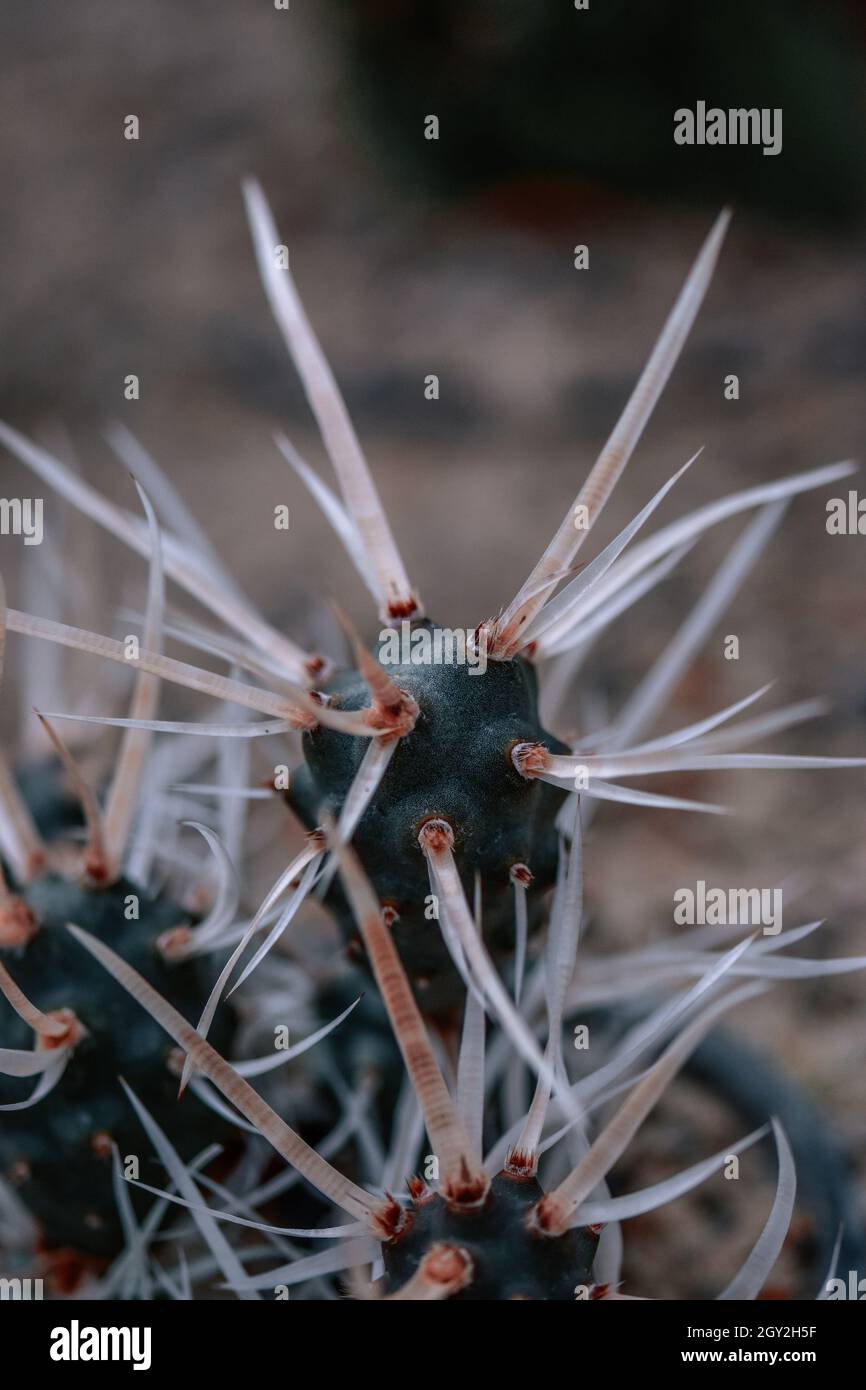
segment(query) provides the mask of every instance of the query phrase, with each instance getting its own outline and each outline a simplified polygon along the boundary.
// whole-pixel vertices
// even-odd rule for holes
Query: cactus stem
[[[289,269],[276,264],[273,251],[280,239],[260,184],[249,178],[242,186],[248,218],[263,286],[274,316],[299,375],[339,482],[346,508],[352,520],[377,587],[381,618],[422,618],[425,610],[410,584],[382,504],[338,386],[304,310]]]
[[[86,880],[95,886],[106,886],[117,877],[117,871],[111,872],[106,851],[105,834],[103,818],[94,793],[78,767],[77,763],[65,742],[53,727],[48,718],[36,709],[35,713],[60,759],[70,779],[81,806],[87,829],[87,839],[82,858],[82,865]]]
[[[481,995],[487,995],[505,1032],[509,1035],[522,1056],[538,1074],[549,1077],[551,1086],[557,1084],[533,1034],[513,1005],[494,967],[471,915],[453,855],[453,831],[446,821],[433,819],[422,825],[418,838],[429,864],[442,900],[443,913],[456,934],[470,970],[473,983]]]
[[[105,821],[106,852],[109,863],[119,872],[131,828],[147,754],[152,738],[152,731],[132,723],[124,732],[112,781],[106,798]],[[157,653],[161,652],[164,605],[164,584],[160,530],[152,504],[141,486],[135,482],[146,515],[150,536],[150,568],[147,603],[142,644]],[[147,721],[156,717],[160,687],[159,678],[140,669],[136,674],[129,715],[131,721]]]
[[[532,1218],[535,1228],[545,1235],[558,1236],[568,1229],[574,1212],[614,1165],[642,1123],[686,1060],[721,1015],[751,993],[751,988],[745,990],[734,990],[709,1006],[670,1044],[637,1084],[580,1161],[563,1181],[536,1204]]]
[[[513,657],[521,647],[523,631],[547,601],[562,571],[569,567],[615,487],[672,372],[708,288],[730,218],[727,208],[720,214],[702,246],[623,413],[563,521],[532,572],[499,619],[489,624],[488,656],[502,661]]]
[[[322,1193],[358,1219],[370,1218],[381,1205],[377,1199],[342,1175],[285,1123],[258,1093],[192,1027],[143,977],[101,941],[70,923],[67,929],[174,1039],[179,1046],[192,1055],[196,1068],[205,1074],[231,1103],[255,1125],[272,1146]]]
[[[354,851],[330,835],[332,851],[338,860],[341,874],[395,1035],[422,1109],[429,1137],[441,1164],[443,1185],[455,1184],[455,1191],[471,1185],[474,1190],[486,1187],[487,1180],[482,1166],[472,1156],[471,1146],[445,1083],[403,966],[389,931],[384,926],[379,905]]]
[[[57,1017],[44,1013],[28,999],[24,992],[16,983],[4,965],[0,962],[0,990],[20,1018],[30,1026],[39,1037],[51,1038],[55,1040],[62,1039],[67,1035],[67,1026]],[[3,940],[2,945],[11,944]]]
[[[167,574],[229,627],[249,641],[272,661],[276,659],[289,677],[307,682],[306,664],[312,656],[263,620],[247,600],[226,589],[197,558],[190,559],[189,550],[173,537],[166,537],[165,569]],[[138,518],[112,503],[53,456],[1,421],[0,440],[12,454],[51,486],[73,506],[143,556],[149,555],[150,543],[147,529]]]
[[[45,862],[46,850],[28,809],[18,790],[12,773],[1,750],[0,753],[0,851],[6,857],[19,881],[28,881]],[[6,616],[5,587],[0,576],[0,683],[3,675],[7,620]]]

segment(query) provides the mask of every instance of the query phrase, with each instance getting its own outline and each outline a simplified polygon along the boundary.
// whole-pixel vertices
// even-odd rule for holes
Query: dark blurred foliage
[[[353,97],[397,177],[422,190],[458,195],[482,188],[536,217],[568,196],[568,185],[578,183],[585,207],[587,185],[711,202],[728,199],[785,214],[824,219],[853,216],[864,204],[866,8],[861,1],[741,0],[592,1],[589,10],[576,11],[570,0],[444,0],[424,6],[413,0],[339,0],[353,57]],[[752,146],[677,147],[673,139],[673,112],[700,100],[719,108],[783,108],[783,149],[773,157]],[[439,116],[439,140],[422,143],[424,116]]]

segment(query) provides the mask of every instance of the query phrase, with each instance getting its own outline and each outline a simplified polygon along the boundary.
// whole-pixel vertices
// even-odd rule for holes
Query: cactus
[[[461,1284],[451,1297],[460,1300],[494,1300],[517,1299],[575,1301],[576,1289],[592,1287],[592,1268],[600,1232],[589,1227],[572,1229],[553,1242],[535,1235],[530,1220],[544,1194],[537,1178],[503,1171],[493,1178],[479,1211],[448,1204],[439,1194],[415,1184],[405,1226],[384,1249],[387,1289],[393,1293],[415,1281],[419,1284],[442,1282]]]
[[[425,822],[444,816],[454,828],[460,875],[471,884],[478,873],[484,904],[485,939],[500,958],[515,951],[514,894],[533,884],[530,928],[540,923],[542,894],[555,883],[558,843],[554,826],[560,798],[545,785],[522,778],[511,760],[513,748],[539,741],[564,754],[568,747],[543,731],[538,718],[536,673],[521,659],[474,670],[466,665],[389,665],[386,672],[397,689],[410,695],[419,712],[413,731],[401,740],[373,798],[355,831],[354,840],[381,903],[388,913],[394,937],[426,1012],[443,1011],[461,1000],[462,982],[441,934],[430,927],[436,908],[417,838]],[[363,741],[321,727],[304,734],[304,765],[293,778],[286,800],[311,830],[342,808],[364,756]],[[324,690],[343,709],[362,709],[367,689],[358,672],[342,672]],[[331,881],[324,901],[337,912],[347,936],[360,946],[350,911],[336,879]],[[425,620],[411,625],[411,631],[433,634],[435,626]]]
[[[38,764],[21,780],[35,802],[33,812],[1,752],[0,782],[3,792],[2,847],[6,864],[0,863],[0,990],[4,995],[0,1077],[0,1169],[37,1225],[39,1243],[48,1252],[67,1248],[80,1256],[111,1257],[123,1249],[126,1234],[117,1200],[115,1167],[140,1147],[140,1130],[117,1080],[121,1074],[139,1089],[156,1116],[173,1120],[180,1148],[187,1158],[231,1133],[225,1121],[194,1099],[178,1113],[175,1063],[160,1029],[141,1015],[130,1017],[122,992],[70,946],[66,923],[80,921],[98,939],[110,941],[187,1015],[195,1011],[207,976],[188,948],[196,936],[188,912],[166,891],[148,892],[123,872],[150,735],[137,727],[127,730],[103,807],[49,718],[38,717],[59,759],[66,783],[53,765]],[[151,568],[148,629],[157,631],[163,604],[159,541]],[[131,713],[140,718],[151,709],[158,684],[151,676],[138,676]],[[223,1014],[218,1034],[224,1047],[232,1040],[231,1013]],[[87,830],[83,848],[70,835],[80,818]],[[0,678],[5,634],[0,631]],[[148,505],[152,536],[156,521]]]
[[[625,467],[687,337],[713,270],[728,221],[723,213],[704,243],[621,419],[549,545],[519,590],[495,618],[473,624],[458,656],[419,662],[392,655],[395,632],[422,646],[442,635],[412,586],[343,403],[287,270],[273,258],[279,239],[260,189],[250,184],[245,195],[265,288],[321,428],[341,488],[339,498],[283,440],[279,446],[323,507],[375,601],[383,628],[374,656],[350,629],[354,664],[336,672],[321,654],[305,651],[258,614],[186,527],[163,537],[145,494],[146,524],[102,498],[50,455],[4,425],[0,437],[15,454],[72,503],[152,561],[146,640],[135,652],[105,636],[10,609],[8,629],[134,667],[139,682],[132,716],[123,723],[132,746],[155,731],[235,738],[300,734],[301,758],[285,798],[310,833],[246,925],[202,943],[209,953],[234,945],[192,1026],[188,998],[145,967],[153,926],[113,937],[92,920],[91,899],[66,902],[70,980],[103,966],[185,1053],[182,1081],[205,1077],[273,1149],[352,1222],[340,1228],[277,1227],[260,1219],[261,1186],[249,1196],[209,1183],[224,1205],[212,1209],[184,1157],[183,1125],[141,1086],[126,1093],[175,1185],[162,1199],[190,1209],[227,1284],[244,1298],[292,1284],[314,1297],[318,1279],[346,1273],[359,1297],[475,1299],[617,1297],[617,1241],[601,1231],[687,1191],[723,1165],[720,1153],[643,1193],[610,1196],[606,1177],[665,1089],[724,1013],[760,993],[777,972],[806,976],[862,967],[863,961],[794,961],[777,953],[813,924],[766,943],[745,939],[719,955],[688,935],[673,958],[656,948],[621,962],[582,957],[583,972],[574,974],[581,924],[582,827],[600,800],[713,815],[721,807],[632,787],[629,779],[689,771],[861,765],[865,761],[746,752],[756,741],[816,713],[810,704],[736,720],[764,691],[659,739],[648,730],[708,630],[767,542],[789,497],[847,475],[849,465],[832,465],[727,497],[631,544],[686,469],[682,468],[586,566],[575,559]],[[267,1068],[232,1066],[215,1047],[226,989],[255,975],[314,890],[335,914],[353,952],[374,976],[406,1071],[405,1109],[384,1104],[389,1160],[379,1172],[368,1171],[381,1140],[358,1110],[345,1135],[358,1138],[358,1181],[311,1146],[245,1078]],[[682,630],[602,738],[566,742],[546,730],[539,713],[536,663],[584,654],[595,636],[669,573],[691,543],[719,519],[758,509]],[[572,1080],[564,1062],[563,1032],[587,1004],[645,995],[645,1009],[585,1075]],[[166,574],[217,616],[229,634],[188,627],[184,636],[232,668],[230,676],[164,655],[159,642],[162,566]],[[780,1179],[769,1220],[751,1256],[722,1296],[755,1297],[779,1252],[794,1205],[794,1159],[781,1125],[773,1121]],[[156,720],[152,681],[172,682],[264,717],[244,724]],[[297,1258],[265,1270],[248,1268],[263,1257],[221,1234],[219,1220],[255,1228]],[[429,1174],[412,1178],[415,1103],[430,1141]],[[7,839],[27,867],[27,838],[7,805]],[[631,1086],[610,1122],[597,1129],[593,1112]],[[336,1239],[325,1259],[297,1252],[296,1242]],[[92,797],[87,873],[101,867]],[[535,1090],[525,1106],[514,1099],[527,1074]],[[770,1132],[765,1124],[726,1153],[750,1146]],[[163,1270],[166,1288],[177,1289],[179,1269]],[[528,942],[542,934],[543,950],[530,961]],[[384,1279],[365,1273],[382,1259]],[[391,1190],[409,1178],[408,1198]],[[348,1009],[321,1032],[339,1029]]]
[[[121,992],[73,948],[64,924],[76,920],[120,951],[186,1014],[193,1014],[201,996],[202,976],[198,961],[169,964],[160,953],[160,938],[189,922],[188,915],[165,895],[151,898],[124,877],[103,888],[74,882],[54,873],[42,873],[8,901],[3,915],[10,926],[0,933],[0,962],[14,983],[49,1021],[59,1021],[63,1031],[37,1028],[38,1050],[63,1057],[63,1072],[36,1111],[21,1109],[3,1114],[0,1126],[0,1171],[10,1176],[22,1201],[38,1222],[44,1247],[65,1247],[100,1256],[117,1254],[124,1242],[112,1181],[112,1149],[122,1157],[141,1148],[140,1132],[118,1084],[118,1074],[127,1078],[159,1118],[174,1121],[180,1149],[188,1159],[212,1141],[225,1138],[229,1127],[194,1099],[177,1112],[177,1079],[163,1032],[144,1015],[130,1014]],[[34,1030],[24,1018],[5,1016],[2,1044],[27,1056]],[[0,1077],[0,1106],[22,1101],[22,1081]],[[227,1018],[219,1029],[224,1047],[230,1032]]]

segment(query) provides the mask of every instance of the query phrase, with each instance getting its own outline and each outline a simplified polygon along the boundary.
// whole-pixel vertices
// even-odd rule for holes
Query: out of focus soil
[[[257,173],[270,196],[306,306],[342,385],[413,577],[439,622],[470,627],[508,601],[562,516],[623,403],[710,218],[712,210],[572,190],[564,200],[537,187],[443,204],[388,181],[349,104],[334,28],[300,5],[285,16],[266,7],[82,4],[8,9],[1,24],[16,56],[0,91],[5,228],[0,263],[0,410],[11,423],[77,459],[82,475],[131,506],[129,482],[100,437],[106,419],[122,418],[167,469],[243,586],[288,632],[312,643],[330,628],[323,602],[334,594],[370,635],[377,623],[339,545],[276,451],[270,435],[282,428],[316,466],[328,466],[257,282],[238,190],[242,175]],[[727,491],[863,452],[866,238],[791,227],[745,212],[735,217],[714,284],[676,375],[603,519],[599,541],[609,538],[694,451],[705,451],[659,512],[659,524]],[[728,800],[737,814],[721,820],[609,806],[596,819],[587,843],[588,947],[599,951],[657,940],[672,929],[672,892],[696,882],[767,887],[798,878],[800,897],[786,905],[785,926],[827,917],[802,954],[866,954],[866,801],[862,771],[731,774],[682,781],[700,798]],[[824,491],[793,501],[782,527],[666,712],[665,725],[684,724],[775,679],[767,704],[828,692],[833,713],[772,745],[779,750],[866,755],[866,537],[827,535]],[[822,1105],[866,1173],[866,973],[782,985],[738,1014],[735,1027],[782,1062]],[[755,1161],[753,1194],[711,1241],[718,1188],[635,1225],[626,1272],[632,1293],[705,1296],[724,1283],[764,1222],[773,1188]],[[675,631],[743,524],[734,520],[698,543],[671,580],[617,624],[581,675],[581,692],[612,712]],[[684,1085],[648,1129],[628,1170],[629,1182],[652,1181],[735,1138],[708,1099]],[[94,531],[74,567],[86,581],[76,622],[99,627],[108,604],[141,597],[143,566]],[[24,606],[19,543],[1,542],[9,602]],[[2,495],[33,495],[33,484],[4,457]],[[787,1254],[776,1285],[797,1289],[796,1255]],[[273,506],[290,503],[290,533],[274,531]],[[123,116],[140,115],[141,140],[122,140]],[[123,378],[140,375],[141,400],[124,401]],[[46,534],[58,523],[63,504],[46,496]],[[573,269],[574,244],[590,246],[590,270]],[[740,637],[740,660],[723,660],[723,637]],[[739,400],[723,397],[727,374],[739,375]],[[440,399],[425,400],[424,378],[439,376]],[[27,656],[18,638],[9,640],[9,665]]]

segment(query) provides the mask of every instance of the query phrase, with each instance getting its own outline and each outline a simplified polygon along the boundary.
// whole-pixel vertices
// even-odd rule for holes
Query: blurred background
[[[293,1],[287,11],[271,4],[32,0],[1,12],[0,168],[5,196],[0,238],[0,414],[71,461],[93,482],[130,506],[130,483],[101,438],[106,423],[120,418],[166,468],[249,593],[294,635],[315,642],[326,629],[322,599],[335,594],[372,635],[376,625],[340,548],[271,443],[278,427],[327,472],[310,416],[258,285],[240,198],[240,178],[255,173],[271,201],[300,291],[344,392],[413,577],[438,622],[471,627],[509,600],[556,526],[618,414],[702,237],[723,202],[736,213],[715,281],[676,373],[600,526],[607,540],[701,444],[706,450],[659,514],[659,524],[726,491],[863,452],[866,310],[866,14],[857,2],[599,3],[579,12],[567,0]],[[866,804],[860,772],[691,778],[690,789],[738,808],[727,822],[608,807],[595,821],[586,860],[593,949],[653,940],[670,930],[674,888],[692,883],[774,886],[798,870],[803,893],[786,924],[828,916],[811,954],[864,954]],[[827,536],[824,492],[799,498],[720,629],[678,693],[669,723],[686,723],[776,678],[776,703],[827,691],[834,714],[775,745],[779,750],[866,753],[866,615],[863,536]],[[855,1155],[866,1149],[865,977],[849,975],[803,986],[783,985],[736,1023],[819,1098]],[[743,524],[735,521],[704,540],[670,581],[617,624],[586,670],[585,690],[614,709],[681,621]],[[78,623],[99,628],[124,596],[140,602],[144,566],[91,526],[67,560],[82,590]],[[783,108],[783,151],[674,145],[673,111],[696,104]],[[732,1220],[693,1199],[693,1223],[661,1214],[635,1223],[634,1270],[651,1276],[665,1247],[665,1288],[686,1292],[704,1223]],[[654,1176],[702,1122],[700,1104],[678,1101],[658,1113],[645,1161]],[[20,540],[0,539],[10,602],[25,607]],[[33,495],[34,485],[4,455],[1,495]],[[46,495],[45,528],[59,536],[65,507]],[[766,1207],[768,1187],[742,1219],[753,1239]],[[291,505],[291,532],[274,532],[275,504]],[[722,660],[724,634],[740,636],[740,662]],[[141,400],[123,400],[126,374],[140,376]],[[574,269],[575,245],[589,246],[589,270]],[[424,377],[439,376],[440,399],[425,400]],[[728,373],[740,377],[739,400],[723,397]],[[140,120],[138,141],[122,138],[128,114]],[[424,139],[427,116],[439,117],[439,140]],[[11,639],[10,662],[25,658],[23,639]]]

